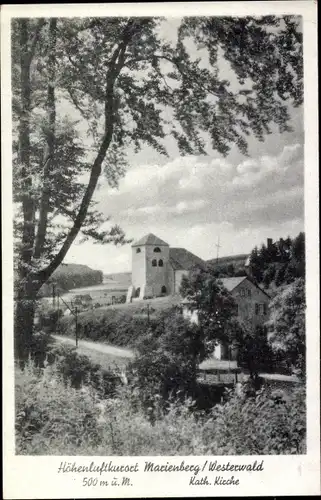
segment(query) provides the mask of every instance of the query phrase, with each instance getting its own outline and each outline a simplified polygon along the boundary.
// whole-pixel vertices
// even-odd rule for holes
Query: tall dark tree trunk
[[[21,167],[21,177],[23,188],[22,206],[23,220],[22,243],[18,263],[17,289],[15,295],[14,335],[15,339],[15,356],[23,365],[28,356],[31,343],[34,321],[36,301],[36,296],[40,287],[32,276],[32,263],[35,234],[35,202],[32,192],[32,185],[30,153],[30,116],[32,107],[31,102],[31,64],[35,51],[40,32],[45,21],[40,19],[37,23],[33,37],[30,44],[29,21],[25,19],[19,19],[20,70],[20,89],[21,111],[19,127],[19,160]]]
[[[15,357],[19,360],[21,367],[23,367],[29,355],[32,343],[34,324],[36,303],[36,299],[39,288],[39,286],[32,282],[32,280],[24,278],[18,285],[18,288],[16,292],[15,303],[14,333],[15,341]]]

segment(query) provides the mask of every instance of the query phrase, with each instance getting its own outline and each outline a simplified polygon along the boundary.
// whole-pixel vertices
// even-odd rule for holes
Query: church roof
[[[206,264],[203,260],[187,250],[183,248],[169,248],[169,256],[170,262],[174,270],[189,270],[196,266],[205,268]]]
[[[137,241],[132,244],[132,247],[139,246],[149,245],[158,246],[169,246],[168,243],[167,243],[151,233],[149,233]]]

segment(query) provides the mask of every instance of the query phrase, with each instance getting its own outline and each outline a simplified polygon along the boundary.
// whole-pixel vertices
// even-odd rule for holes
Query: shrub
[[[248,455],[265,454],[301,454],[306,453],[306,428],[305,391],[301,386],[288,395],[279,390],[270,391],[264,388],[259,391],[252,398],[245,394],[231,393],[228,401],[221,405],[216,405],[212,412],[212,420],[207,422],[207,431],[203,437],[209,444],[208,453],[214,452],[218,444],[223,454]]]
[[[92,363],[87,356],[78,354],[75,347],[63,345],[57,345],[52,347],[48,354],[48,362],[55,365],[56,371],[66,386],[69,385],[73,388],[80,389],[85,383],[97,391],[99,397],[110,397],[114,395],[117,387],[120,383],[120,378],[116,373],[105,370],[98,364]]]
[[[78,316],[78,337],[96,341],[106,342],[120,346],[134,346],[138,338],[145,333],[148,327],[148,321],[147,317],[135,316],[123,310],[111,309],[103,310],[88,311]],[[68,336],[75,335],[75,319],[72,317],[62,317],[57,326],[57,333]],[[149,324],[155,326],[157,320],[153,319]]]
[[[296,374],[303,378],[305,377],[306,369],[306,342],[305,319],[306,304],[305,291],[305,281],[301,277],[285,287],[276,295],[270,305],[270,319],[268,323],[269,337],[269,341],[272,348],[275,353],[280,355],[287,360],[289,368]]]
[[[64,385],[56,378],[54,369],[47,367],[40,376],[34,369],[31,363],[23,372],[16,370],[15,389],[16,421],[16,454],[39,455],[60,454],[68,454],[71,450],[80,449],[90,446],[97,446],[102,439],[102,435],[97,423],[98,409],[93,405],[92,397],[88,391],[84,390],[80,393],[72,387]],[[52,449],[51,443],[55,443]]]
[[[31,359],[32,359],[37,367],[44,367],[45,361],[50,351],[54,344],[54,340],[52,338],[50,334],[44,331],[35,331],[32,337],[30,347],[30,351],[29,349]]]
[[[169,400],[166,411],[155,401],[154,419],[148,418],[136,387],[131,385],[119,387],[114,398],[103,399],[90,385],[76,389],[62,382],[56,366],[47,366],[44,370],[35,369],[31,361],[24,371],[16,368],[16,454],[39,455],[121,455],[125,456],[170,455],[243,455],[290,454],[305,453],[305,391],[300,387],[289,396],[285,396],[282,392],[263,389],[252,397],[230,391],[222,404],[216,405],[209,414],[195,411],[195,404],[190,398],[179,400]]]
[[[196,368],[198,360],[199,344],[199,333],[197,327],[183,318],[174,308],[154,331],[150,330],[146,336],[141,339],[137,346],[140,355],[128,366],[133,375],[133,379],[145,408],[154,408],[156,394],[165,409],[170,397],[183,398],[194,394],[196,382]]]

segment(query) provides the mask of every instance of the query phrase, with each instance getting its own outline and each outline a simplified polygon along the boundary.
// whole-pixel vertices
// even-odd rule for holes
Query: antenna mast
[[[216,262],[218,266],[219,253],[219,250],[221,246],[220,245],[220,237],[218,237],[218,243],[215,245],[217,249],[217,255]]]

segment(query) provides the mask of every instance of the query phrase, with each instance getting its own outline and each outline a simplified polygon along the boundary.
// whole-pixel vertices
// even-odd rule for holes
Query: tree
[[[154,331],[150,330],[142,337],[136,347],[139,354],[129,367],[129,371],[134,374],[133,383],[139,391],[140,398],[145,408],[150,408],[150,417],[155,417],[155,412],[159,403],[162,408],[166,407],[170,398],[185,398],[195,395],[197,368],[199,360],[200,344],[199,332],[196,325],[185,319],[177,309],[173,307],[162,315],[162,320]]]
[[[271,371],[273,368],[273,359],[272,352],[267,339],[267,327],[260,325],[254,326],[250,324],[242,324],[237,333],[236,339],[235,343],[238,349],[238,355],[237,357],[239,365],[244,367],[249,371],[250,377],[253,381],[259,382],[258,379],[259,373],[265,371]]]
[[[270,306],[271,312],[268,324],[269,338],[269,342],[276,353],[281,353],[292,371],[302,377],[305,377],[306,369],[305,312],[306,307],[305,290],[305,279],[299,278],[279,292],[273,300]]]
[[[196,312],[197,316],[198,332],[199,339],[198,350],[199,361],[202,361],[207,355],[212,354],[215,348],[219,343],[226,344],[232,344],[236,338],[236,334],[239,328],[238,322],[236,318],[236,305],[232,296],[223,285],[221,281],[216,276],[215,270],[210,269],[206,270],[195,268],[190,272],[189,276],[183,276],[180,291],[181,295],[186,299],[186,306],[192,313]]]
[[[15,169],[15,200],[18,212],[15,226],[17,243],[16,248],[18,272],[15,323],[16,353],[21,359],[26,355],[32,334],[35,299],[39,290],[61,263],[80,232],[103,243],[126,243],[125,235],[118,226],[102,230],[104,218],[93,209],[93,196],[103,171],[112,185],[116,185],[126,166],[126,148],[132,146],[137,150],[144,145],[152,146],[158,153],[166,154],[163,138],[170,133],[175,139],[182,154],[205,154],[208,136],[214,149],[225,156],[235,143],[243,153],[247,153],[247,137],[252,133],[261,141],[274,124],[282,132],[290,129],[287,102],[299,107],[302,102],[303,71],[302,66],[302,37],[298,18],[265,16],[261,18],[186,18],[181,21],[176,44],[163,40],[160,29],[162,19],[150,18],[14,19],[12,26],[13,98]],[[66,118],[65,103],[77,111],[91,138],[92,144],[90,153],[79,139],[79,124]],[[229,63],[237,78],[239,88],[232,90],[228,81],[219,76],[220,54]],[[187,48],[186,41],[194,43],[201,57],[195,59]],[[209,58],[207,69],[201,62]]]

